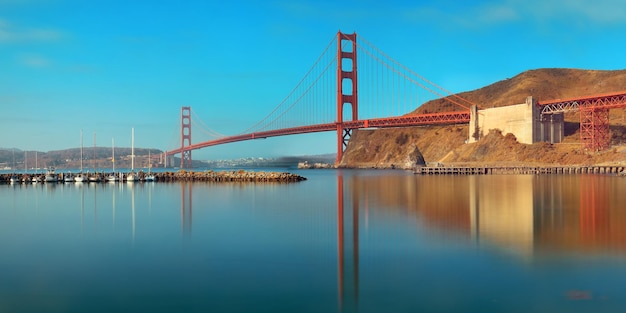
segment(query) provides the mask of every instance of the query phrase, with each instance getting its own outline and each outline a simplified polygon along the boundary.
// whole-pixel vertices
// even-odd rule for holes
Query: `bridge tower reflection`
[[[339,312],[358,311],[359,278],[359,209],[358,194],[352,191],[352,210],[344,210],[344,181],[342,173],[337,176],[337,194],[338,248],[338,292]]]
[[[602,180],[597,176],[593,175],[591,176],[582,176],[580,179],[580,200],[579,219],[580,239],[583,244],[595,244],[608,242],[609,238],[611,224],[609,217],[609,213],[605,190],[607,186],[602,183],[606,180]]]
[[[183,236],[187,236],[191,235],[192,225],[192,183],[185,181],[181,182],[181,227]]]

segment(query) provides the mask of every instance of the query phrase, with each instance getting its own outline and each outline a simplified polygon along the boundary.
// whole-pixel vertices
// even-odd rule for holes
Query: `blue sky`
[[[0,147],[45,151],[78,147],[81,128],[85,134],[85,146],[93,146],[93,132],[97,132],[97,146],[110,146],[113,137],[117,146],[130,146],[131,128],[135,127],[135,146],[170,150],[178,141],[180,106],[190,105],[197,117],[214,130],[227,135],[239,133],[264,117],[292,90],[338,31],[355,32],[412,70],[453,92],[472,90],[534,68],[557,67],[612,70],[626,68],[626,6],[619,0],[396,1],[392,0],[322,1],[234,1],[0,0]],[[193,153],[194,159],[205,159],[333,153],[336,146],[334,133],[292,136],[206,148]]]

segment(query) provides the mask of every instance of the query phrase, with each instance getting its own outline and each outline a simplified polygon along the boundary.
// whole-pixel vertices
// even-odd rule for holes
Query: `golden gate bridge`
[[[192,150],[242,141],[289,135],[332,131],[336,132],[337,144],[336,162],[340,161],[353,130],[363,128],[382,128],[445,124],[468,123],[471,117],[470,106],[480,106],[446,90],[399,63],[356,34],[338,32],[299,83],[267,116],[239,134],[226,136],[205,127],[202,131],[209,135],[211,139],[192,144],[192,110],[188,105],[181,108],[180,147],[165,152],[166,157],[180,154],[180,168],[192,167]],[[562,100],[538,101],[542,114],[552,114],[573,111],[581,111],[581,141],[585,149],[600,150],[609,148],[609,127],[608,112],[610,108],[626,107],[626,92],[612,94]],[[428,101],[442,98],[444,112],[418,114],[411,111]]]

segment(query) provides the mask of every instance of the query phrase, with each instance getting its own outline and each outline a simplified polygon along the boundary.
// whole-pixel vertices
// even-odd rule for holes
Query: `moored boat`
[[[134,128],[132,128],[131,133],[131,170],[126,176],[126,181],[129,182],[135,182],[139,180],[138,176],[134,171],[134,161],[135,157],[134,152]]]
[[[75,176],[74,177],[74,181],[77,182],[84,182],[85,180],[85,176],[81,173],[80,173]]]
[[[93,182],[100,182],[101,180],[101,178],[97,171],[97,159],[96,140],[96,133],[94,130],[94,153],[93,166],[94,172],[92,175],[88,175],[88,179],[90,183]]]
[[[117,175],[115,173],[115,157],[114,140],[112,137],[112,159],[111,157],[112,165],[112,173],[108,175],[105,179],[106,181],[111,182],[117,182],[119,179]]]
[[[74,180],[74,178],[70,172],[67,172],[69,173],[63,175],[63,181],[67,183],[69,182],[73,182]]]
[[[35,153],[35,174],[31,180],[32,183],[37,183],[41,182],[41,178],[39,176],[37,172],[38,170],[38,155],[36,151]]]
[[[80,137],[80,173],[75,176],[74,177],[74,181],[79,183],[84,181],[85,179],[84,175],[83,174],[83,135],[82,130],[81,128]]]
[[[46,182],[56,182],[58,181],[58,177],[55,171],[54,167],[50,167],[46,172],[44,180]]]
[[[151,158],[151,154],[149,149],[148,152],[148,172],[144,179],[145,179],[146,182],[150,182],[155,181],[155,177],[151,172],[152,163]]]
[[[20,180],[17,174],[13,173],[10,178],[10,180],[9,180],[11,184],[16,184],[20,182]],[[15,149],[13,149],[13,165],[12,169],[15,170],[16,166],[15,157]]]
[[[10,182],[11,184],[15,184],[20,183],[20,180],[18,176],[14,174],[10,178]]]

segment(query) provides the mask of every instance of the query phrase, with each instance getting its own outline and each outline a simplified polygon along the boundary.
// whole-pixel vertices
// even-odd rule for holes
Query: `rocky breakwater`
[[[306,180],[306,178],[298,175],[284,172],[253,172],[241,170],[235,171],[211,171],[197,172],[181,170],[177,172],[169,172],[155,173],[155,177],[156,181],[165,182],[188,181],[221,182],[276,182],[281,183],[298,182]]]

